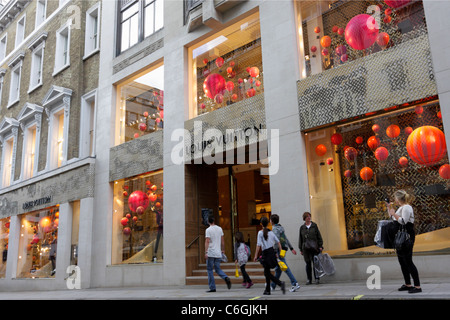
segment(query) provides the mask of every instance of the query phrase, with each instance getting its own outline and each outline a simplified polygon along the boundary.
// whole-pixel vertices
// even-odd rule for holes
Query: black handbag
[[[265,267],[271,268],[271,269],[276,267],[278,264],[278,263],[275,251],[273,247],[271,247],[262,251],[262,255],[260,259],[260,263]]]
[[[410,236],[406,229],[406,225],[401,225],[398,231],[395,236],[394,241],[394,247],[397,252],[403,252],[410,249],[412,246],[412,241]]]

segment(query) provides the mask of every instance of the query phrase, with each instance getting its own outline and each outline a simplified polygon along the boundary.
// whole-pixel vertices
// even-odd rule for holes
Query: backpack
[[[246,244],[244,244],[246,253],[247,253],[249,260],[251,257],[251,252],[250,247]]]

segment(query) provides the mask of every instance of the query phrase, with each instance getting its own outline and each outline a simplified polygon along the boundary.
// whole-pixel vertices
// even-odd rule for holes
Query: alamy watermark
[[[180,164],[189,163],[200,164],[204,163],[209,164],[257,164],[258,162],[263,165],[260,169],[262,175],[273,175],[277,173],[279,169],[279,129],[266,129],[261,125],[255,125],[237,129],[226,129],[224,132],[216,128],[209,128],[203,130],[203,121],[194,121],[194,125],[192,133],[186,129],[177,129],[172,132],[171,137],[171,142],[179,142],[172,147],[171,156],[171,160],[173,164]]]
[[[81,270],[79,266],[73,265],[67,266],[66,273],[70,275],[65,279],[67,288],[71,290],[74,289],[81,289]]]
[[[377,265],[369,265],[365,273],[370,274],[366,282],[366,285],[369,290],[377,289],[377,290],[381,289],[381,268]]]

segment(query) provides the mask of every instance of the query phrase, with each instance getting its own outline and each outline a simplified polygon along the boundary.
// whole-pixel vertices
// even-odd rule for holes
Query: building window
[[[7,140],[3,142],[3,147],[2,176],[2,188],[10,186],[12,180],[13,156],[15,140],[14,137],[11,137],[6,139]]]
[[[114,182],[113,236],[112,249],[112,264],[128,264],[158,262],[163,262],[163,173],[162,170],[145,174],[139,176]]]
[[[407,107],[395,108],[390,113],[380,113],[362,120],[344,122],[340,124],[307,132],[305,136],[307,155],[308,178],[312,219],[323,229],[324,246],[331,255],[343,255],[390,253],[387,249],[378,248],[374,241],[379,220],[388,220],[386,199],[394,203],[393,195],[396,190],[403,189],[413,196],[414,226],[416,234],[414,251],[438,251],[450,246],[449,228],[450,218],[448,207],[450,199],[448,158],[439,103],[436,100],[421,104],[411,104]]]
[[[17,22],[16,29],[15,47],[17,48],[23,41],[25,37],[25,27],[26,15],[23,15],[21,19]]]
[[[96,112],[96,108],[97,90],[95,90],[83,96],[82,99],[80,129],[80,151],[79,153],[81,158],[91,156],[95,156],[95,130]]]
[[[32,60],[31,64],[30,77],[29,92],[31,91],[42,84],[43,59],[44,55],[44,43],[43,43],[35,49],[32,53]]]
[[[37,129],[36,125],[34,125],[29,127],[25,128],[24,132],[24,136],[22,162],[22,179],[28,179],[32,177],[35,169],[36,149],[36,141]]]
[[[0,219],[0,250],[1,254],[0,265],[0,278],[4,278],[5,276],[6,270],[7,258],[9,239],[10,222],[10,218],[3,218],[5,219]]]
[[[11,71],[11,74],[10,91],[8,104],[9,108],[11,106],[18,101],[19,101],[20,95],[21,69],[22,71],[22,62],[19,62],[19,63],[15,65]]]
[[[58,73],[70,65],[70,26],[66,25],[56,33],[56,38],[55,61],[55,66],[53,75]]]
[[[7,34],[6,34],[1,38],[0,43],[0,61],[4,61],[2,60],[5,59],[6,55],[7,41]]]
[[[190,118],[206,113],[242,100],[249,99],[264,92],[259,14],[255,13],[246,19],[231,26],[221,33],[213,35],[189,49],[192,65],[190,73],[190,85],[193,97],[190,108]]]
[[[337,67],[378,52],[384,51],[410,40],[427,34],[427,30],[422,1],[391,1],[394,5],[388,6],[385,1],[296,1],[301,17],[301,23],[298,27],[299,43],[303,58],[303,78]]]
[[[99,25],[100,19],[100,6],[98,3],[97,5],[88,10],[86,14],[86,23],[85,46],[85,58],[91,54],[99,49],[99,35],[100,23]]]
[[[118,54],[126,50],[162,28],[164,23],[163,17],[164,13],[163,11],[164,1],[162,0],[135,0],[133,1],[123,1],[119,2],[119,18],[120,40],[120,48],[118,48]]]
[[[37,212],[20,215],[20,221],[21,227],[20,232],[17,271],[17,278],[54,278],[56,269],[57,245],[59,218],[59,206],[46,209]]]
[[[118,131],[118,136],[116,136],[116,145],[138,138],[141,136],[163,129],[164,125],[164,66],[160,65],[138,75],[133,79],[119,85],[118,90],[120,93],[118,104],[118,116],[117,121]]]
[[[46,17],[47,0],[37,0],[36,7],[36,12],[35,29],[37,28],[45,21]]]

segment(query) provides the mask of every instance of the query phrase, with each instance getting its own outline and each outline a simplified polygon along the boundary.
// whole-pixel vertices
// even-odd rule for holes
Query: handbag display
[[[409,234],[406,229],[406,225],[401,225],[400,228],[395,236],[394,243],[394,247],[397,252],[400,252],[408,250],[412,247],[412,241]]]

